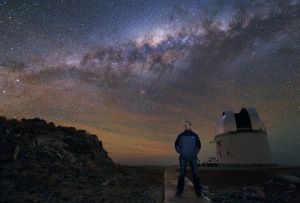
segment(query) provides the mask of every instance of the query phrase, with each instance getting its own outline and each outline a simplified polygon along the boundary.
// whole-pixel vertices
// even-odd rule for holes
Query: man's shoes
[[[177,198],[180,198],[182,194],[183,193],[181,193],[177,191],[175,195]]]
[[[198,198],[202,198],[203,197],[202,192],[196,192],[196,194]]]

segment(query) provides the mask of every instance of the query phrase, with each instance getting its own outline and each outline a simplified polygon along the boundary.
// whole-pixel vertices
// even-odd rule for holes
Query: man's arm
[[[181,135],[178,135],[176,140],[175,143],[175,148],[178,154],[179,152],[180,154],[181,149],[180,136]]]

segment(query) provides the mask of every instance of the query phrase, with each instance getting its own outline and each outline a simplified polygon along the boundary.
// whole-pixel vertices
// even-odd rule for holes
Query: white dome
[[[232,111],[224,111],[222,116],[217,122],[215,129],[215,135],[216,135],[224,134],[232,132],[249,131],[266,131],[263,121],[260,118],[256,110],[252,107],[248,107],[246,108],[242,108],[240,112],[239,113],[235,113]]]
[[[252,107],[246,107],[248,108],[244,108],[248,113],[251,121],[252,129],[253,130],[261,130],[266,132],[265,126],[263,122],[260,118],[256,110]]]

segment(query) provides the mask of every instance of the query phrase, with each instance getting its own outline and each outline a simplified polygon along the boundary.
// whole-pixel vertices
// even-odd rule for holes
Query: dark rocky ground
[[[291,203],[300,203],[300,167],[280,166],[275,167],[237,168],[214,168],[206,168],[199,166],[199,174],[202,184],[206,186],[204,191],[207,197],[213,202],[221,202],[223,203],[228,202],[259,203],[257,202],[266,203],[284,203],[282,202]],[[191,170],[189,170],[187,174],[188,178],[192,180]]]
[[[97,139],[96,135],[90,134],[83,130],[78,130],[72,127],[55,126],[54,123],[48,123],[44,120],[38,118],[17,120],[0,117],[0,202],[20,202],[24,203],[29,202],[126,202],[163,202],[164,167],[133,167],[121,165],[114,163],[103,148],[102,142]]]

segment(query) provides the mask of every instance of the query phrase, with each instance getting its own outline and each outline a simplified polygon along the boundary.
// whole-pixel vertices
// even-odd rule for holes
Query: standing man
[[[201,144],[200,140],[198,136],[195,132],[192,131],[191,126],[191,122],[186,120],[185,125],[185,130],[177,136],[177,138],[175,142],[175,148],[178,154],[179,152],[180,154],[179,158],[180,166],[180,174],[178,177],[177,193],[176,194],[177,197],[180,197],[183,192],[184,188],[184,182],[187,165],[189,163],[190,166],[192,171],[193,179],[193,185],[195,190],[198,197],[201,197],[202,187],[199,180],[197,173],[197,155],[201,148]]]

